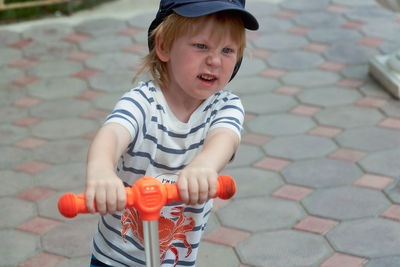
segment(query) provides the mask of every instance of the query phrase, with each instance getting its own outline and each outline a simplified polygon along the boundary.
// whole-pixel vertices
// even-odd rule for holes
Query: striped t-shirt
[[[187,123],[180,122],[170,110],[161,90],[151,82],[140,82],[138,87],[124,94],[108,117],[106,123],[114,122],[123,125],[130,132],[132,141],[121,157],[116,168],[116,172],[126,186],[130,186],[137,180],[143,176],[152,176],[164,183],[175,183],[179,173],[196,155],[202,147],[207,134],[210,130],[220,127],[229,128],[239,135],[239,139],[244,116],[244,112],[240,99],[230,91],[223,90],[209,97],[193,113]],[[175,203],[162,209],[159,224],[160,245],[162,266],[194,266],[201,236],[212,208],[212,200],[208,200],[206,203],[192,206]],[[101,217],[93,241],[92,247],[93,253],[97,259],[112,266],[145,266],[145,257],[143,245],[143,234],[137,213],[134,209],[127,209],[122,212]]]

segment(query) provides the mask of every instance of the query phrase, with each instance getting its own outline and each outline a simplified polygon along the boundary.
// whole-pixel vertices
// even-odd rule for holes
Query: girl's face
[[[189,101],[201,102],[220,90],[224,88],[229,81],[237,61],[238,44],[233,41],[229,33],[229,28],[224,32],[223,36],[212,35],[216,22],[212,19],[198,26],[202,29],[195,35],[186,34],[176,39],[172,45],[170,52],[160,57],[161,60],[167,63],[169,78],[169,84],[165,91],[170,92],[178,93]]]

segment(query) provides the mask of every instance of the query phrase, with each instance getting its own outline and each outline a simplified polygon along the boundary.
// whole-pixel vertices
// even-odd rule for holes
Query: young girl
[[[124,186],[131,186],[136,180],[145,175],[155,177],[164,183],[177,183],[182,202],[162,208],[159,224],[161,266],[194,266],[200,240],[212,207],[211,197],[215,194],[218,174],[233,157],[238,146],[244,114],[240,99],[229,91],[222,90],[236,73],[241,61],[246,42],[245,37],[245,28],[255,30],[259,27],[256,19],[244,9],[244,0],[216,1],[161,1],[159,10],[149,29],[149,53],[144,62],[144,69],[149,70],[155,80],[140,83],[121,98],[94,139],[89,150],[87,168],[86,202],[90,211],[94,212],[93,202],[102,216],[92,243],[93,253],[91,266],[144,266],[143,235],[140,220],[134,209],[125,209],[125,195]]]

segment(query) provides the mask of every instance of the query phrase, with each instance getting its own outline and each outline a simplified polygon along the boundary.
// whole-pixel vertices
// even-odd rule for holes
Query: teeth
[[[215,77],[210,75],[204,74],[203,73],[200,77],[200,78],[205,80],[210,81],[215,79]]]

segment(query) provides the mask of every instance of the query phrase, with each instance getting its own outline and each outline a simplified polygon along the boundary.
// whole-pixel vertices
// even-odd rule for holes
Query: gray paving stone
[[[354,78],[362,80],[366,80],[369,74],[368,75],[369,69],[368,64],[363,64],[359,65],[352,65],[348,66],[340,72],[347,78]]]
[[[383,98],[388,99],[392,98],[390,94],[380,85],[379,85],[374,81],[369,81],[367,84],[363,85],[360,89],[361,92],[367,96],[379,97]]]
[[[40,237],[38,236],[19,231],[7,229],[2,229],[0,232],[0,257],[2,260],[2,266],[16,266],[23,261],[35,255],[40,249]]]
[[[119,51],[127,47],[131,44],[132,44],[132,40],[128,37],[119,35],[112,36],[108,35],[102,35],[94,38],[90,38],[83,41],[79,44],[82,50],[90,52],[99,53],[101,53]]]
[[[122,96],[124,92],[120,92],[110,93],[107,92],[107,93],[93,100],[92,102],[94,105],[94,107],[105,110],[109,110],[112,111],[118,101]]]
[[[381,258],[377,259],[373,259],[366,263],[365,267],[397,267],[400,261],[400,256],[392,256],[390,257]]]
[[[318,189],[304,199],[302,201],[306,210],[312,215],[330,218],[338,220],[348,220],[367,217],[377,216],[389,207],[391,203],[387,199],[380,191],[357,187],[333,187],[335,188]]]
[[[376,49],[368,48],[367,47],[355,46],[354,43],[336,43],[326,50],[324,53],[328,60],[348,64],[356,64],[367,63],[371,57],[377,54]]]
[[[247,123],[249,130],[255,133],[267,134],[272,136],[289,135],[306,133],[307,132],[316,126],[314,122],[311,118],[303,116],[294,115],[285,113],[279,113],[281,114],[269,115],[265,115],[259,116],[253,119]]]
[[[400,149],[396,147],[394,149],[375,152],[369,154],[359,161],[359,164],[368,172],[394,177],[400,177],[400,168],[398,164],[398,159],[400,156]]]
[[[390,11],[383,8],[376,8],[376,6],[372,5],[367,5],[365,6],[360,6],[356,8],[350,10],[346,15],[347,18],[351,20],[364,22],[369,23],[380,21],[385,21],[390,22],[396,19],[396,14]]]
[[[53,23],[49,24],[42,24],[30,27],[22,33],[23,38],[37,41],[48,42],[60,41],[65,37],[73,32],[73,30],[71,26],[67,24],[63,23]]]
[[[259,77],[246,77],[244,76],[237,79],[233,79],[232,81],[228,83],[226,89],[231,90],[236,94],[242,95],[246,95],[256,93],[263,93],[270,92],[278,88],[280,84],[276,79],[272,79]]]
[[[72,44],[65,42],[52,42],[36,41],[28,46],[23,48],[23,52],[26,57],[38,60],[44,61],[49,60],[66,59],[69,55],[78,50],[76,46]]]
[[[106,53],[94,56],[86,61],[86,65],[90,68],[106,71],[126,70],[134,66],[138,63],[140,59],[137,55],[120,52],[114,52],[112,53]]]
[[[335,107],[326,109],[321,111],[314,116],[320,124],[340,127],[345,128],[351,128],[369,126],[373,126],[379,122],[383,119],[381,113],[374,109],[352,106],[345,106],[341,107]]]
[[[400,146],[400,137],[398,131],[384,128],[374,127],[364,127],[362,128],[349,129],[339,134],[335,138],[341,146],[351,148],[372,152],[391,148]]]
[[[300,86],[309,88],[312,87],[318,87],[330,85],[335,83],[340,80],[340,76],[338,74],[334,73],[317,70],[308,70],[306,71],[293,71],[288,73],[282,77],[282,81],[287,85]]]
[[[306,216],[306,214],[301,206],[296,202],[275,198],[258,197],[256,198],[250,198],[236,199],[229,205],[222,208],[217,211],[217,214],[221,221],[222,225],[252,232],[267,231],[278,230],[292,227],[295,223]]]
[[[254,44],[259,48],[268,49],[278,51],[294,50],[304,46],[307,45],[307,40],[303,37],[301,36],[291,35],[287,33],[274,33],[267,35],[263,35],[253,41]]]
[[[23,139],[29,135],[29,133],[27,129],[22,127],[19,127],[7,124],[4,124],[0,125],[0,145],[10,145],[18,141]]]
[[[353,30],[336,27],[323,28],[321,27],[322,28],[317,28],[308,34],[308,36],[312,41],[320,43],[333,44],[340,42],[340,43],[347,42],[355,42],[363,37],[362,36],[362,35],[356,31]]]
[[[0,66],[0,85],[1,87],[5,86],[9,86],[9,82],[10,83],[14,80],[20,78],[24,76],[23,72],[21,70],[13,68],[8,68],[5,66]]]
[[[20,37],[19,33],[5,29],[1,29],[0,32],[0,46],[4,47],[13,43],[17,42],[20,38]]]
[[[322,157],[327,155],[331,153],[337,149],[337,147],[333,141],[329,139],[321,137],[316,136],[302,135],[298,135],[294,136],[288,136],[278,137],[270,141],[266,144],[263,147],[266,153],[271,156],[279,157],[294,160],[298,160],[312,158]]]
[[[221,225],[217,216],[215,212],[211,212],[207,222],[206,227],[203,234],[203,237],[215,231],[221,227]]]
[[[395,203],[400,204],[400,181],[397,179],[385,188],[384,191],[390,200]]]
[[[343,222],[327,234],[327,237],[333,246],[339,251],[363,257],[371,258],[380,257],[393,256],[398,255],[398,248],[400,245],[400,225],[398,222],[377,218],[370,218],[370,219],[347,221],[349,222]]]
[[[267,196],[274,191],[280,187],[284,184],[282,180],[279,175],[274,172],[261,170],[254,168],[245,167],[239,168],[228,169],[222,173],[229,175],[235,179],[237,186],[237,191],[234,197],[237,198],[251,197],[262,196]]]
[[[254,146],[242,144],[241,143],[235,155],[234,161],[230,162],[228,166],[232,168],[237,167],[242,167],[251,165],[261,159],[264,155],[261,150],[260,148]]]
[[[53,140],[61,139],[65,139],[82,136],[96,130],[100,126],[92,120],[83,119],[77,118],[63,118],[61,119],[51,120],[47,120],[40,123],[32,127],[32,134],[38,137]]]
[[[42,78],[64,77],[67,76],[67,77],[83,69],[83,65],[77,62],[64,60],[65,61],[59,60],[55,60],[40,62],[29,68],[28,73],[31,76]]]
[[[382,44],[379,46],[379,50],[383,52],[384,54],[388,54],[393,53],[399,49],[400,45],[400,40],[395,40],[391,41],[390,40],[386,41]]]
[[[388,21],[384,21],[380,22],[372,23],[366,25],[362,28],[362,32],[366,34],[367,36],[371,36],[386,39],[384,40],[393,41],[400,40],[400,39],[397,33],[400,32],[400,25],[399,25],[395,23],[391,23]]]
[[[10,84],[8,82],[3,84],[1,82],[2,78],[4,78],[0,72],[0,100],[0,106],[7,106],[14,102],[15,101],[25,96],[25,95],[27,91],[25,87],[21,87]],[[19,72],[18,76],[21,73]],[[4,70],[2,69],[0,68],[0,70]]]
[[[66,77],[58,77],[60,78],[43,79],[33,84],[28,86],[28,90],[30,95],[48,100],[61,99],[59,98],[71,97],[75,96],[84,91],[88,89],[87,84],[83,81],[79,79],[72,78]]]
[[[286,0],[281,3],[281,6],[287,9],[297,10],[298,11],[317,10],[323,10],[328,6],[329,2],[329,0],[301,0],[291,1]]]
[[[266,69],[267,67],[263,60],[249,57],[244,57],[237,77],[234,79],[241,77],[245,77],[249,76],[253,77]]]
[[[393,101],[388,100],[390,101],[384,105],[380,107],[381,109],[385,114],[386,115],[390,117],[395,117],[399,118],[400,116],[400,106],[398,102],[399,101],[391,100]]]
[[[77,162],[85,162],[90,141],[83,139],[66,139],[64,140],[52,141],[41,146],[34,151],[35,158],[51,163],[56,164],[68,163]]]
[[[80,257],[69,259],[62,263],[57,266],[61,267],[68,267],[85,266],[90,266],[90,261],[91,257],[90,252],[88,255],[81,257]]]
[[[246,111],[258,114],[264,114],[280,112],[286,111],[291,109],[297,106],[297,102],[292,96],[280,95],[269,93],[262,94],[256,94],[248,95],[241,97],[241,99]]]
[[[13,106],[7,106],[1,107],[1,104],[0,107],[0,123],[9,123],[27,116],[27,112],[28,113],[26,109],[23,109],[17,108]]]
[[[71,220],[54,228],[50,231],[43,235],[43,248],[49,252],[68,257],[78,257],[88,255],[90,251],[90,246],[94,233],[97,228],[98,216],[92,216],[91,218],[85,219],[77,219]]]
[[[0,50],[0,66],[4,66],[15,61],[20,58],[21,58],[22,53],[19,50],[10,48],[5,48],[1,47]]]
[[[89,81],[90,86],[94,89],[97,89],[102,91],[111,92],[121,91],[125,92],[134,87],[131,82],[134,76],[134,73],[130,71],[114,71],[112,72],[108,72],[100,73],[95,76],[90,78]]]
[[[240,263],[233,249],[229,247],[215,244],[207,242],[202,242],[199,248],[198,254],[196,262],[196,266],[203,267],[215,266],[228,267],[235,266],[239,266]]]
[[[38,185],[43,186],[57,190],[62,191],[68,190],[79,189],[83,190],[85,188],[86,174],[86,162],[81,162],[79,163],[75,163],[59,164],[36,175],[36,180]]]
[[[88,34],[92,36],[98,36],[111,35],[115,34],[128,26],[126,24],[124,21],[116,19],[108,18],[97,18],[95,19],[87,20],[82,22],[74,27],[77,32]]]
[[[304,267],[317,266],[332,253],[331,248],[322,236],[293,230],[285,230],[276,232],[258,233],[253,235],[238,245],[237,249],[239,256],[244,263],[256,266],[290,267]]]
[[[246,9],[250,11],[253,14],[259,19],[269,15],[273,15],[279,11],[280,10],[279,6],[272,3],[270,3],[263,1],[250,1],[246,2]]]
[[[4,198],[0,198],[0,204],[2,208],[0,211],[0,217],[2,218],[0,221],[0,228],[13,228],[21,224],[31,218],[34,218],[36,215],[36,206],[34,203],[16,198],[6,197],[2,197]]]
[[[341,5],[353,7],[364,6],[371,5],[375,6],[376,5],[376,1],[374,0],[332,0],[332,3],[339,5]]]
[[[33,185],[33,179],[34,178],[29,175],[22,173],[17,172],[8,170],[2,170],[4,171],[0,171],[0,182],[2,185],[0,188],[0,197],[11,196],[12,196],[26,189],[27,189]]]
[[[0,169],[12,169],[32,159],[32,152],[24,149],[20,149],[15,147],[5,146],[0,146]]]
[[[308,160],[294,162],[284,169],[282,170],[282,174],[286,181],[292,184],[303,185],[309,187],[319,188],[336,186],[347,185],[351,184],[363,174],[361,170],[353,163],[338,160],[323,158]]]
[[[30,112],[34,116],[41,118],[48,119],[56,119],[72,117],[76,117],[85,112],[90,110],[91,106],[90,102],[76,99],[62,98],[64,99],[58,99],[51,101],[46,101],[39,104],[31,108]]]
[[[131,26],[138,27],[145,29],[147,31],[148,28],[154,18],[156,10],[155,12],[139,14],[135,16],[128,20],[128,24]]]
[[[341,15],[333,13],[329,13],[322,11],[316,11],[312,12],[304,12],[294,17],[293,19],[298,25],[306,27],[315,28],[331,28],[338,27],[342,24],[346,22],[346,21]]]
[[[259,31],[265,34],[271,34],[276,33],[285,32],[290,29],[293,25],[290,21],[268,16],[258,16],[257,19],[259,23]]]
[[[327,87],[323,88],[316,88],[304,90],[297,95],[300,101],[304,103],[313,105],[326,107],[350,104],[362,98],[361,94],[355,90],[351,89],[336,87]]]
[[[311,69],[316,67],[320,65],[324,62],[324,59],[320,56],[318,54],[304,51],[287,51],[275,53],[268,58],[267,60],[270,65],[275,68],[281,69],[292,70],[298,70]]]

